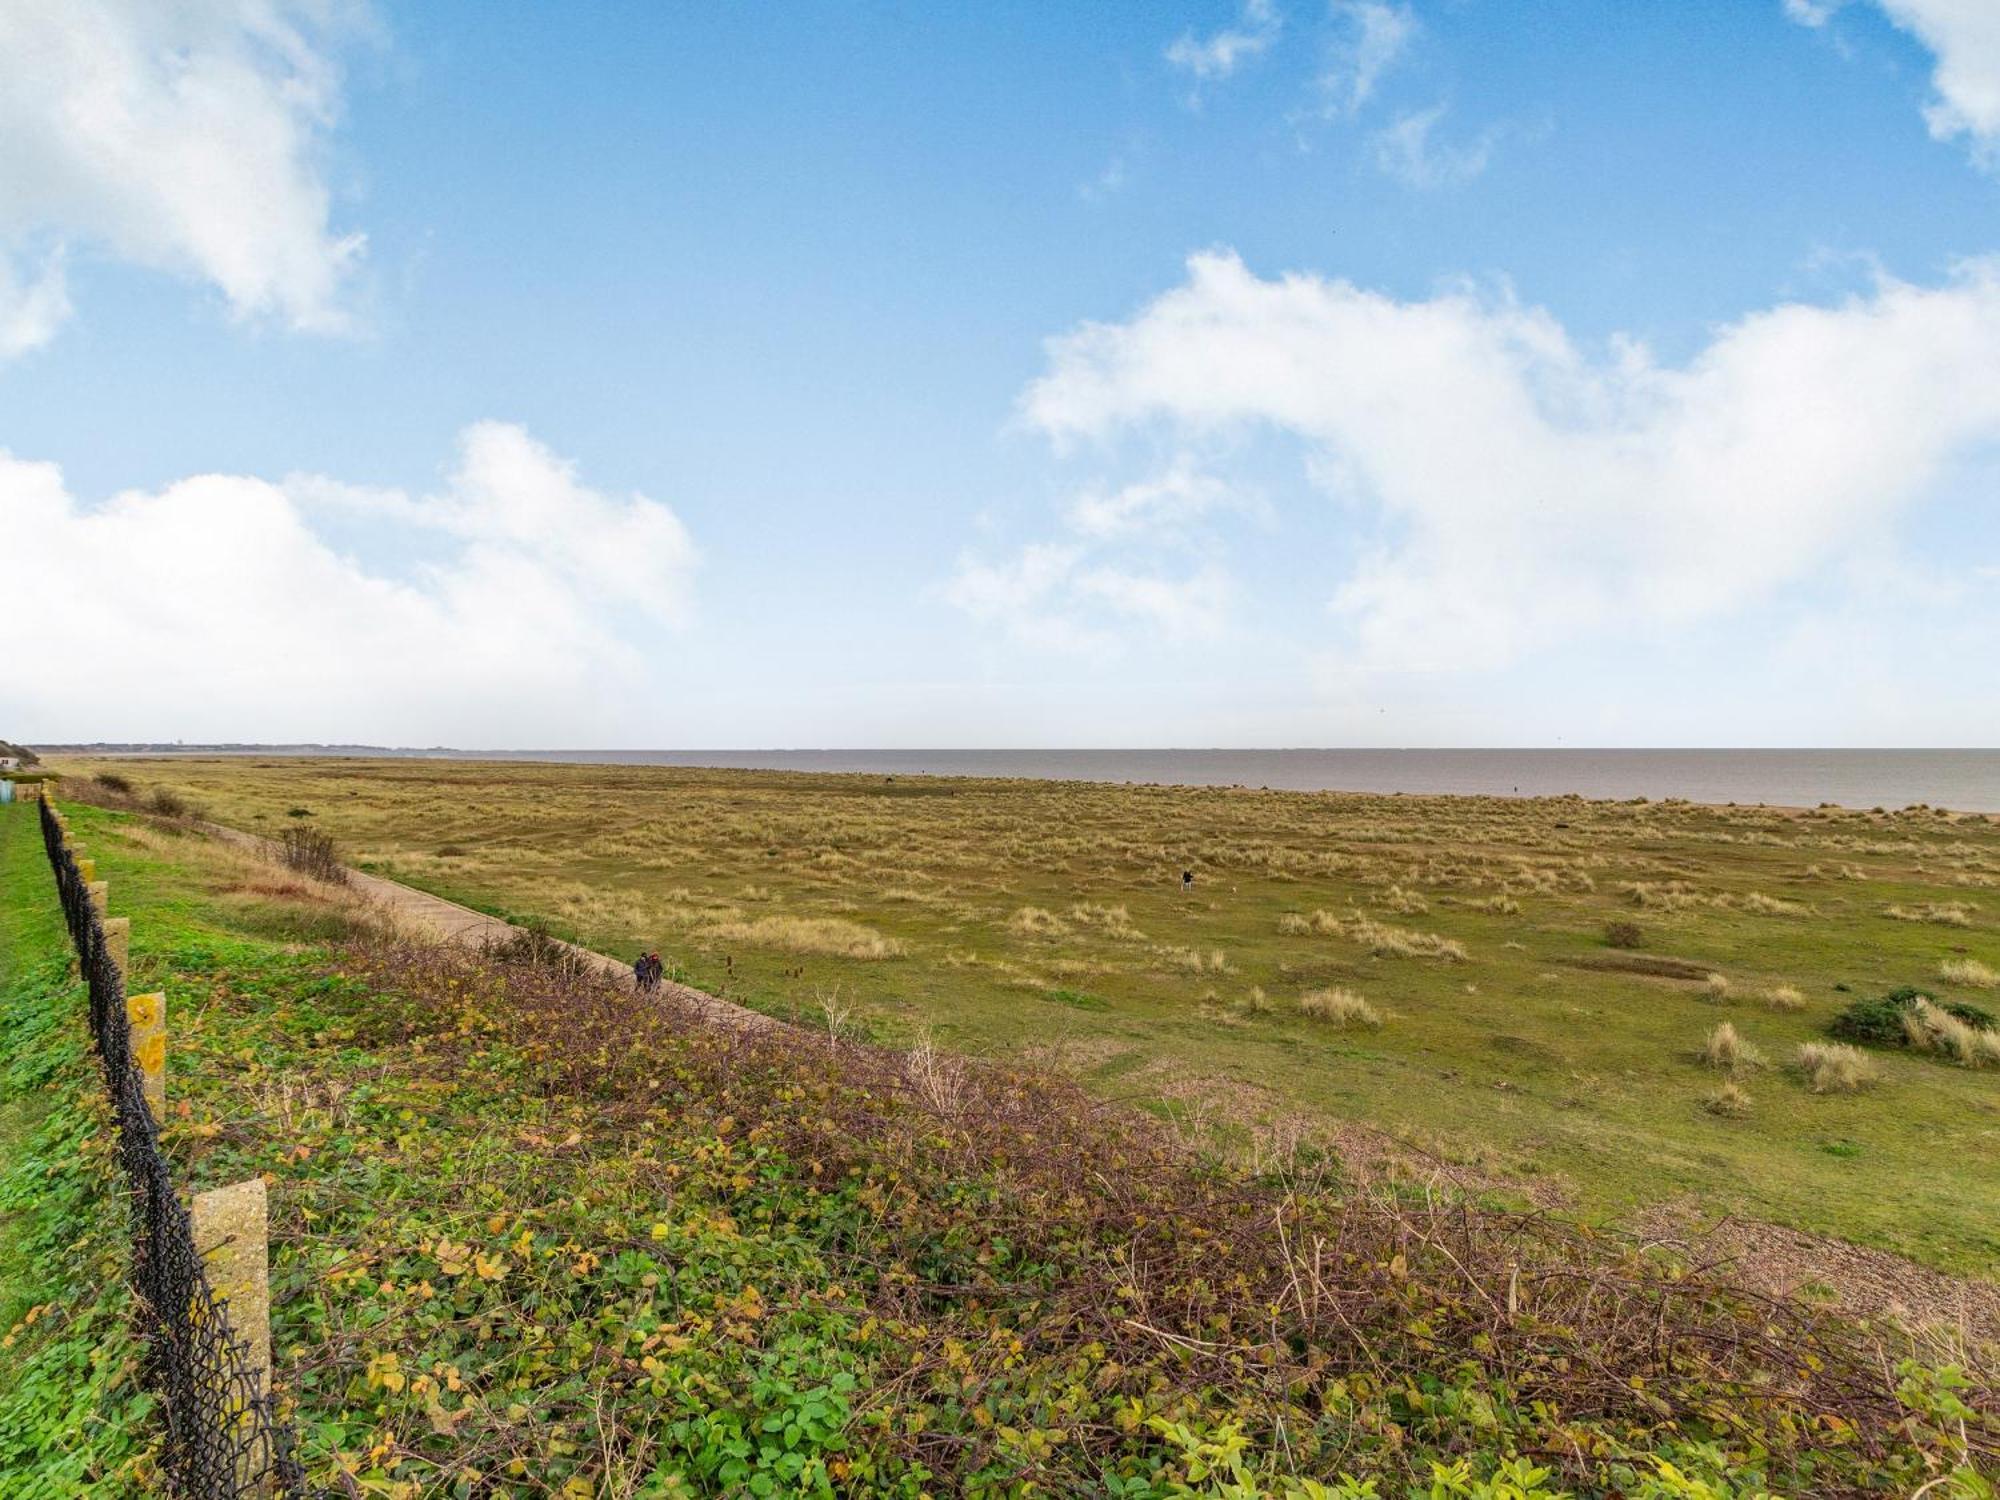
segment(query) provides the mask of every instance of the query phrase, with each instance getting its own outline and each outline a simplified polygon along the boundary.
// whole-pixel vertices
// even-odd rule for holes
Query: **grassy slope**
[[[1883,1088],[1857,1097],[1815,1097],[1781,1066],[1742,1079],[1754,1102],[1748,1119],[1720,1119],[1702,1108],[1717,1079],[1695,1060],[1706,1031],[1725,1017],[1777,1064],[1849,999],[1914,981],[1975,1002],[1982,992],[1937,984],[1939,962],[1957,954],[2000,967],[2000,826],[1917,815],[1788,817],[1752,810],[1466,799],[1342,798],[1242,791],[692,772],[656,768],[222,760],[120,765],[142,785],[172,785],[239,825],[277,829],[301,806],[371,866],[486,909],[550,919],[610,952],[656,943],[703,985],[776,1012],[833,987],[875,1034],[897,1039],[930,1028],[949,1045],[1008,1056],[1058,1049],[1099,1092],[1201,1110],[1246,1132],[1291,1117],[1376,1124],[1411,1142],[1607,1216],[1664,1200],[1836,1234],[1965,1273],[1990,1275],[2000,1256],[2000,1078],[1890,1055]],[[1467,963],[1375,956],[1340,936],[1283,934],[1280,916],[1349,910],[1462,941]],[[1731,977],[1738,1000],[1705,1004],[1699,985],[1575,967],[1607,955],[1600,933],[1609,919],[1637,920],[1651,952],[1684,955]],[[906,956],[874,962],[788,950],[783,922],[798,916],[856,923],[902,943]],[[1326,983],[1354,987],[1391,1018],[1380,1031],[1341,1032],[1296,1015],[1296,996]],[[1889,919],[1886,907],[1973,902],[1969,928]],[[1623,886],[1676,881],[1692,894],[1684,910],[1635,905]],[[1070,914],[1079,901],[1126,908],[1138,938]],[[1775,984],[1797,985],[1808,1002],[1797,1014],[1768,1011],[1753,996]],[[1737,905],[1754,893],[1804,905],[1805,914],[1767,915]],[[1056,914],[1052,932],[1018,926],[1024,906]],[[1402,914],[1392,885],[1419,896],[1429,910]],[[1176,889],[1184,864],[1201,872],[1192,902]],[[1504,896],[1519,912],[1480,911],[1472,903]]]
[[[820,1046],[764,1054],[713,1033],[631,1029],[629,1000],[613,999],[612,1026],[561,992],[541,1011],[470,970],[381,968],[321,946],[347,923],[319,894],[233,852],[88,808],[72,816],[134,929],[135,982],[169,992],[172,1044],[167,1146],[188,1189],[272,1173],[274,1346],[311,1466],[387,1496],[734,1493],[758,1475],[777,1493],[917,1493],[1008,1492],[1020,1475],[1142,1499],[1224,1493],[1204,1470],[1239,1465],[1265,1478],[1232,1494],[1308,1496],[1284,1471],[1374,1473],[1392,1495],[1434,1455],[1468,1465],[1446,1495],[1495,1496],[1477,1479],[1523,1451],[1579,1462],[1627,1495],[1750,1495],[1768,1462],[1735,1425],[1776,1414],[1804,1469],[1777,1483],[1833,1490],[1834,1454],[1885,1434],[1896,1405],[1844,1426],[1724,1393],[1693,1346],[1636,1381],[1615,1367],[1592,1398],[1624,1415],[1600,1422],[1529,1402],[1486,1367],[1503,1362],[1528,1390],[1573,1391],[1600,1353],[1643,1362],[1665,1322],[1640,1305],[1629,1350],[1581,1328],[1619,1306],[1638,1263],[1607,1262],[1601,1287],[1557,1309],[1572,1278],[1514,1274],[1532,1247],[1470,1256],[1487,1284],[1457,1284],[1458,1260],[1338,1197],[1262,1198],[1158,1160],[1143,1138],[1092,1119],[1076,1100],[1004,1084],[948,1124],[908,1103],[894,1079],[829,1061]],[[1301,1237],[1319,1214],[1344,1248],[1328,1264],[1346,1310],[1332,1315],[1271,1255],[1270,1209],[1281,1200]],[[1895,1491],[1950,1460],[1950,1426],[1921,1421],[1878,1482]],[[1728,1469],[1712,1490],[1659,1488],[1645,1451],[1670,1452],[1688,1470]],[[1208,1347],[1135,1331],[1154,1322],[1187,1331]],[[1675,1319],[1708,1315],[1700,1298],[1675,1296]],[[1781,1384],[1805,1349],[1786,1345]],[[1522,1316],[1488,1317],[1519,1294]],[[90,1316],[120,1312],[114,1292]]]
[[[66,939],[32,804],[0,807],[0,1329],[0,1493],[21,1497],[137,1494],[150,1472],[150,1400],[135,1387],[135,1346],[126,1330],[133,1309],[123,1276],[129,1250],[101,1076],[87,1046],[85,989],[70,974]]]

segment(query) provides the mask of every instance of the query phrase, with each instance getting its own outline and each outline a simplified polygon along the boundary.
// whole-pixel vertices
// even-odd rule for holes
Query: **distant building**
[[[19,769],[21,765],[20,758],[15,756],[0,756],[0,771],[10,771]]]

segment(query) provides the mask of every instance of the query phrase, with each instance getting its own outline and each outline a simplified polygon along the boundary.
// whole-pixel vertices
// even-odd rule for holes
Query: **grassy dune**
[[[2000,957],[2000,824],[1921,810],[1893,814],[1490,799],[1320,795],[1240,790],[486,763],[221,759],[102,762],[143,797],[164,786],[233,825],[272,832],[309,817],[364,866],[482,908],[550,924],[610,953],[656,945],[691,981],[750,1006],[906,1043],[926,1034],[950,1049],[1060,1063],[1101,1096],[1137,1100],[1180,1125],[1259,1152],[1324,1135],[1389,1172],[1445,1174],[1592,1218],[1664,1207],[1768,1220],[1900,1252],[1947,1270],[1991,1276],[2000,1251],[2000,1072],[1902,1052],[1871,1052],[1872,1085],[1823,1087],[1796,1059],[1846,1001],[1914,983],[1950,1000],[1991,1001]],[[1726,1020],[1734,1035],[1720,1067],[1712,1037]]]

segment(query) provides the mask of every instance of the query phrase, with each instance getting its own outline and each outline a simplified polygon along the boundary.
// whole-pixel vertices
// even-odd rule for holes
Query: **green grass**
[[[2000,965],[2000,826],[1985,818],[1462,798],[1373,797],[973,780],[925,781],[631,767],[233,759],[120,762],[142,791],[166,784],[236,825],[275,831],[303,806],[363,864],[481,909],[538,919],[613,954],[657,946],[696,984],[771,1013],[816,1018],[815,995],[836,990],[869,1035],[1065,1066],[1108,1095],[1210,1099],[1208,1127],[1239,1143],[1305,1122],[1385,1131],[1413,1163],[1441,1157],[1497,1191],[1610,1222],[1661,1204],[1780,1223],[1898,1252],[1952,1272],[1989,1276],[2000,1261],[2000,1070],[1976,1072],[1909,1055],[1883,1055],[1884,1085],[1859,1096],[1812,1095],[1782,1063],[1853,998],[1916,983],[1965,1000],[1935,976],[1948,958]],[[1724,1016],[1775,1065],[1743,1081],[1754,1106],[1739,1118],[1705,1108],[1714,1083],[1697,1058],[1704,1035]],[[850,922],[900,946],[901,956],[865,959],[798,951],[782,918]],[[1364,1041],[1297,1014],[1297,997],[1328,986],[1352,989],[1388,1019]],[[1349,916],[1462,944],[1464,962],[1376,953]],[[1885,913],[1965,902],[1975,907],[1969,928],[1894,919]],[[1602,966],[1664,957],[1686,960],[1691,981]],[[1630,955],[1605,945],[1610,921],[1636,922],[1645,948]],[[1810,1143],[1829,1136],[1856,1140],[1864,1155],[1836,1164]],[[1764,1007],[1759,993],[1794,985],[1807,1003],[1793,1012]],[[1713,970],[1730,979],[1730,999],[1712,1004],[1699,979]],[[1177,888],[1186,867],[1199,876],[1191,900]]]
[[[1683,1497],[1914,1489],[1963,1500],[1979,1492],[1944,1478],[1966,1441],[2000,1452],[2000,1433],[1964,1403],[1987,1392],[1948,1368],[1883,1373],[1912,1351],[1898,1336],[1741,1301],[1724,1286],[1549,1224],[1359,1193],[1306,1150],[1265,1181],[1181,1156],[1139,1117],[1099,1109],[1059,1082],[782,1036],[754,1041],[655,1020],[630,998],[450,955],[343,944],[357,917],[234,852],[121,815],[78,806],[71,819],[133,926],[135,983],[169,993],[170,1101],[164,1145],[186,1190],[270,1174],[277,1387],[315,1477],[401,1500],[433,1495],[936,1494],[1103,1493],[1134,1499],[1597,1494]],[[43,1031],[29,1049],[82,1063],[77,988],[64,983],[45,889],[21,876],[20,815],[3,817],[7,910],[40,924]],[[113,1327],[127,1310],[115,1284],[71,1282],[72,1312]],[[70,1220],[116,1201],[78,1168]],[[1375,1064],[1394,1017],[1353,1056]],[[1105,1061],[1129,1093],[1131,1062]]]
[[[0,1494],[24,1497],[116,1496],[146,1492],[153,1474],[151,1402],[136,1381],[137,1350],[128,1330],[133,1308],[124,1279],[129,1247],[101,1075],[87,1047],[86,994],[70,973],[67,943],[32,804],[0,807],[0,1330]]]

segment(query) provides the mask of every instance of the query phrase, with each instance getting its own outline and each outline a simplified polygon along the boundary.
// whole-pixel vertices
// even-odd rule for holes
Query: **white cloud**
[[[1207,563],[1174,577],[1090,560],[1087,547],[1068,543],[1033,543],[1024,547],[1009,561],[991,563],[965,556],[943,592],[945,599],[976,620],[997,625],[1015,640],[1034,647],[1109,657],[1117,654],[1134,628],[1173,643],[1212,638],[1224,629],[1231,590],[1229,578],[1219,567]]]
[[[1406,113],[1373,137],[1372,143],[1376,164],[1384,172],[1411,187],[1428,190],[1463,185],[1481,175],[1488,166],[1499,135],[1497,129],[1489,128],[1471,141],[1456,146],[1433,141],[1432,132],[1447,112],[1442,102],[1428,110]]]
[[[1343,24],[1347,35],[1330,49],[1329,60],[1318,81],[1323,111],[1329,117],[1354,115],[1371,99],[1381,78],[1406,52],[1419,27],[1411,9],[1379,0],[1336,0],[1331,9],[1335,19]]]
[[[1874,548],[1955,458],[2000,439],[2000,259],[1969,263],[1936,288],[1882,280],[1869,295],[1834,306],[1782,305],[1723,328],[1684,366],[1660,366],[1642,345],[1618,340],[1601,354],[1582,349],[1549,313],[1466,287],[1407,302],[1313,275],[1260,279],[1227,252],[1193,258],[1187,281],[1121,324],[1089,325],[1050,344],[1050,371],[1023,394],[1023,416],[1062,443],[1134,436],[1217,447],[1272,432],[1304,442],[1313,474],[1337,485],[1358,519],[1362,556],[1329,585],[1346,661],[1360,667],[1461,669],[1504,664],[1545,648],[1727,616],[1812,576],[1831,561]]]
[[[296,329],[329,333],[349,326],[344,286],[363,249],[361,236],[336,234],[318,156],[342,102],[338,49],[372,26],[361,0],[30,0],[0,7],[0,265],[0,356],[47,342],[67,310],[57,258],[31,275],[16,268],[38,242],[73,243],[120,260],[204,281],[219,290],[238,317],[275,319]]]
[[[1943,141],[1967,135],[1978,157],[1989,164],[2000,160],[2000,5],[1991,0],[1875,0],[1891,21],[1917,38],[1936,58],[1932,82],[1937,96],[1925,113],[1932,136]],[[1805,25],[1822,26],[1831,18],[1845,0],[1785,0],[1786,14]]]
[[[38,267],[24,279],[0,247],[0,360],[8,359],[47,344],[70,313],[63,256],[59,248],[45,252]]]
[[[1073,583],[1079,598],[1099,603],[1118,615],[1137,622],[1171,643],[1211,639],[1223,632],[1232,586],[1226,574],[1217,566],[1207,564],[1179,577],[1132,572],[1115,566],[1088,567],[1077,574]]]
[[[89,506],[70,495],[56,466],[0,455],[0,511],[10,532],[15,661],[0,686],[0,716],[32,738],[324,739],[473,744],[568,743],[658,714],[630,712],[647,679],[646,647],[658,622],[684,618],[695,551],[673,511],[640,495],[616,500],[582,486],[572,469],[515,426],[482,422],[461,434],[459,461],[440,495],[357,489],[329,479],[203,475]],[[330,545],[321,522],[330,510],[361,521],[383,555],[429,557],[416,566],[373,566]]]
[[[1080,493],[1070,505],[1067,520],[1072,529],[1084,536],[1103,539],[1140,534],[1154,536],[1174,530],[1216,508],[1242,503],[1232,488],[1213,476],[1198,472],[1185,457],[1177,459],[1157,475],[1113,489],[1093,488]]]
[[[1168,47],[1165,56],[1169,64],[1192,75],[1197,82],[1216,82],[1230,77],[1244,62],[1266,52],[1281,31],[1282,19],[1271,0],[1244,0],[1237,23],[1202,40],[1189,30]]]
[[[967,554],[942,592],[945,599],[975,619],[999,625],[1014,639],[1033,646],[1104,656],[1115,656],[1138,629],[1173,643],[1214,638],[1224,631],[1233,590],[1229,575],[1211,556],[1213,549],[1194,526],[1217,509],[1259,509],[1233,487],[1199,470],[1189,456],[1181,453],[1149,477],[1115,488],[1089,488],[1074,496],[1062,516],[1065,539],[1025,544],[1010,560],[994,563]]]

